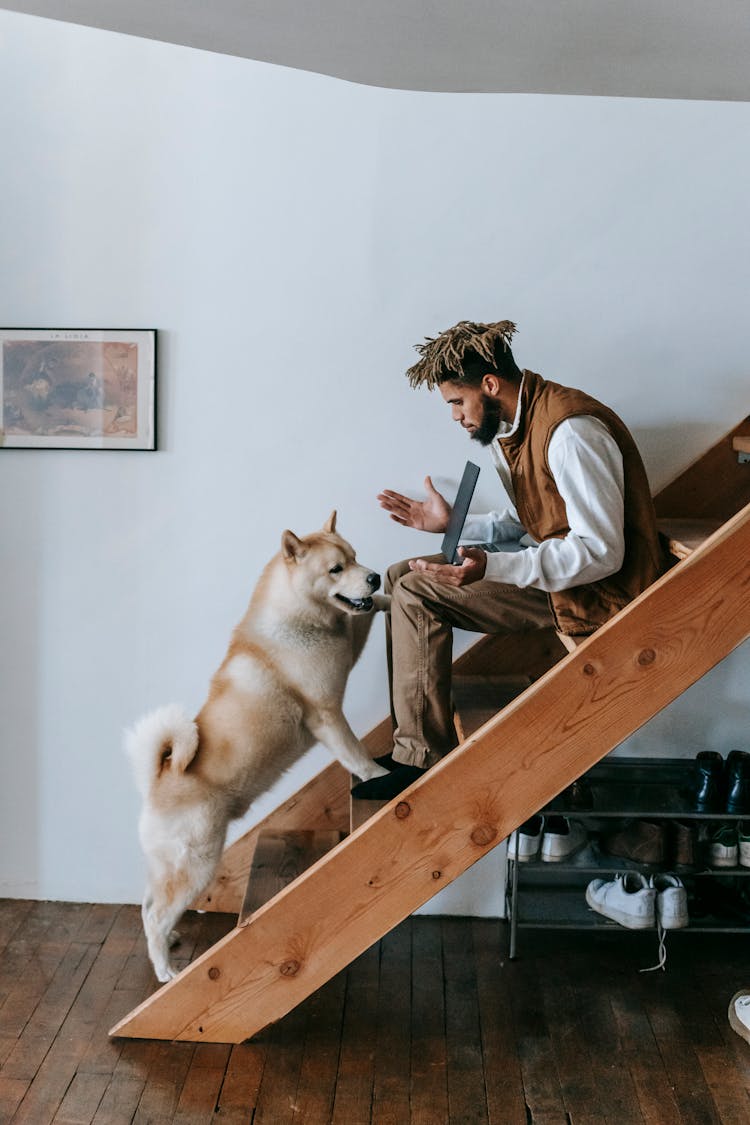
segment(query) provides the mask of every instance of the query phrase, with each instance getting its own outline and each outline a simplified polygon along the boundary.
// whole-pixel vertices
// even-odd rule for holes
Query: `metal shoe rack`
[[[724,823],[750,820],[748,815],[719,812],[701,813],[694,811],[695,767],[694,759],[666,758],[609,758],[600,763],[585,775],[593,796],[592,807],[583,810],[566,805],[565,792],[540,811],[541,816],[562,815],[582,823],[589,832],[589,844],[568,859],[560,862],[518,861],[517,846],[508,848],[506,888],[506,914],[509,921],[509,958],[516,957],[520,929],[623,930],[617,924],[588,909],[584,898],[587,882],[596,877],[613,878],[618,873],[633,869],[648,875],[663,870],[677,873],[688,890],[689,927],[674,932],[750,932],[750,882],[746,920],[740,905],[732,916],[732,892],[737,890],[737,879],[750,877],[750,867],[711,867],[699,852],[693,866],[676,866],[667,856],[662,864],[643,864],[603,853],[597,839],[609,822],[627,819]],[[721,898],[710,890],[726,889],[726,908],[711,913],[704,906]]]

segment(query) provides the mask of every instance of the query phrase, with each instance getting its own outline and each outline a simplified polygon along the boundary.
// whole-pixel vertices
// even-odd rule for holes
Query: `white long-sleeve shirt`
[[[516,510],[509,467],[498,440],[491,442],[490,451],[494,465],[508,498],[508,504],[504,509],[483,515],[470,515],[465,522],[462,542],[480,544],[488,551],[486,579],[553,592],[599,580],[620,570],[624,557],[624,477],[622,456],[619,447],[604,424],[592,416],[580,415],[565,420],[556,427],[548,446],[548,462],[558,490],[565,504],[570,532],[563,538],[553,538],[538,544],[523,527]],[[500,431],[498,437],[508,437],[519,425],[521,396],[514,424]]]

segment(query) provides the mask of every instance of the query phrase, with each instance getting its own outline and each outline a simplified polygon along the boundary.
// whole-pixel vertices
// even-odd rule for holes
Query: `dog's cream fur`
[[[253,594],[247,612],[235,630],[225,658],[213,678],[207,700],[194,721],[174,704],[143,717],[125,737],[143,802],[139,831],[149,873],[142,914],[150,958],[159,981],[174,976],[169,951],[179,917],[211,881],[224,845],[228,823],[246,812],[251,803],[318,740],[349,770],[364,780],[387,773],[371,759],[345,720],[342,705],[347,678],[365,642],[375,609],[386,609],[387,599],[373,594],[380,578],[357,563],[352,547],[335,532],[335,511],[321,531],[301,539],[288,530],[282,536],[282,549],[266,567]]]

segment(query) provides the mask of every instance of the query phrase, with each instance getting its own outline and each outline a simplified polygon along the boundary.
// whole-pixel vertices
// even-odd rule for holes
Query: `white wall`
[[[160,334],[159,453],[1,451],[0,895],[135,902],[141,894],[142,867],[136,838],[137,800],[120,747],[120,729],[152,705],[176,699],[196,709],[255,580],[286,526],[308,533],[337,506],[342,530],[375,569],[433,544],[387,521],[373,498],[383,485],[415,491],[428,470],[449,489],[472,451],[436,396],[410,391],[402,373],[414,358],[411,345],[462,317],[518,321],[518,362],[601,397],[621,413],[638,437],[656,488],[748,412],[747,301],[750,250],[748,105],[493,95],[426,95],[362,88],[313,75],[0,12],[0,319],[7,326],[158,327]],[[747,650],[741,650],[625,747],[656,755],[748,745]],[[354,728],[363,733],[386,712],[383,639],[377,634],[351,681],[347,707]],[[499,851],[442,899],[443,909],[492,912],[498,908]],[[283,789],[289,789],[325,762],[317,749]],[[489,468],[482,475],[482,498],[496,496]]]

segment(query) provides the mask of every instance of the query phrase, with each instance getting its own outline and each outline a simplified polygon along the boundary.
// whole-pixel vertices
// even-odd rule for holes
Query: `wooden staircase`
[[[510,834],[520,824],[689,687],[750,636],[750,469],[737,458],[750,431],[749,417],[655,498],[662,529],[669,537],[676,565],[618,616],[570,650],[551,629],[513,638],[483,638],[454,663],[455,698],[463,739],[458,748],[400,796],[381,807],[355,811],[350,832],[349,777],[339,765],[330,766],[227,850],[214,883],[196,907],[240,913],[236,928],[111,1029],[114,1036],[209,1042],[240,1042],[280,1018]],[[390,750],[390,723],[387,719],[362,739],[373,757]],[[245,891],[254,852],[265,878],[250,876],[247,901]]]

